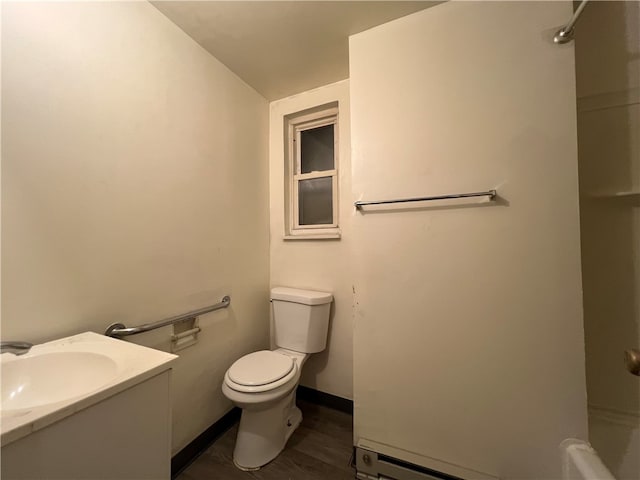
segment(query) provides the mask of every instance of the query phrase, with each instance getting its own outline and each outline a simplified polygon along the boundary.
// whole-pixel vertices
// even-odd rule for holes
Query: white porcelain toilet
[[[333,298],[331,293],[280,287],[271,289],[273,312],[276,351],[263,350],[248,354],[238,360],[227,370],[222,387],[223,394],[243,410],[233,455],[235,465],[242,470],[256,470],[272,460],[283,450],[288,439],[301,422],[302,416],[300,409],[295,404],[295,393],[303,365],[310,354],[324,351],[326,344],[330,307]]]

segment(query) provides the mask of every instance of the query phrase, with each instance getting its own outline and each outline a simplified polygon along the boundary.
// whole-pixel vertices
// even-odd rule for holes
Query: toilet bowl
[[[274,351],[258,351],[241,358],[245,365],[234,365],[226,372],[222,390],[225,396],[243,410],[233,455],[235,465],[242,470],[255,470],[266,464],[277,456],[283,449],[288,439],[302,421],[302,414],[295,404],[295,391],[299,382],[301,369],[308,355],[279,349]],[[261,372],[250,380],[249,372],[245,370],[245,377],[238,377],[237,370],[241,371],[251,364],[257,365]],[[281,363],[277,357],[284,359]]]
[[[262,350],[245,355],[232,364],[225,374],[222,388],[223,394],[243,410],[233,455],[234,465],[243,470],[255,470],[273,460],[284,448],[288,439],[302,421],[301,410],[295,405],[295,392],[299,382],[302,368],[310,354],[325,350],[330,306],[333,296],[328,293],[279,287],[272,290],[271,295],[273,306],[275,337],[278,348],[274,350]]]

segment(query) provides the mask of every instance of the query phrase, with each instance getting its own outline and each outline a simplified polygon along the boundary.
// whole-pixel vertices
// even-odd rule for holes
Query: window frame
[[[339,221],[339,180],[338,176],[339,166],[339,125],[338,106],[327,108],[311,113],[294,116],[288,120],[287,138],[288,148],[287,182],[288,194],[288,224],[285,238],[340,238]],[[299,208],[300,204],[299,187],[301,181],[316,178],[331,178],[332,190],[332,222],[327,224],[311,225],[299,225]],[[333,124],[334,148],[334,169],[301,173],[301,132],[321,127]]]

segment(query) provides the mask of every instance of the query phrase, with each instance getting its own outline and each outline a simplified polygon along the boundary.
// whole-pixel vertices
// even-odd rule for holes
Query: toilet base
[[[243,408],[233,456],[234,463],[237,468],[246,471],[256,470],[265,465],[277,457],[284,448],[289,438],[300,424],[302,419],[302,414],[300,410],[295,404],[295,389],[284,397],[265,406],[257,405],[247,408]]]
[[[240,470],[245,471],[247,472],[260,470],[261,467],[254,467],[252,468],[244,467],[238,464],[234,458],[233,460],[234,466]]]

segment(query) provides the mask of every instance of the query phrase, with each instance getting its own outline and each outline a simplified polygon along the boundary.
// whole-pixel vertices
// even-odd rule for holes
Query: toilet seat
[[[227,371],[225,375],[225,383],[232,389],[240,392],[251,393],[265,392],[276,388],[289,382],[296,374],[298,370],[295,361],[289,356],[269,350],[264,350],[248,354],[237,360]]]

